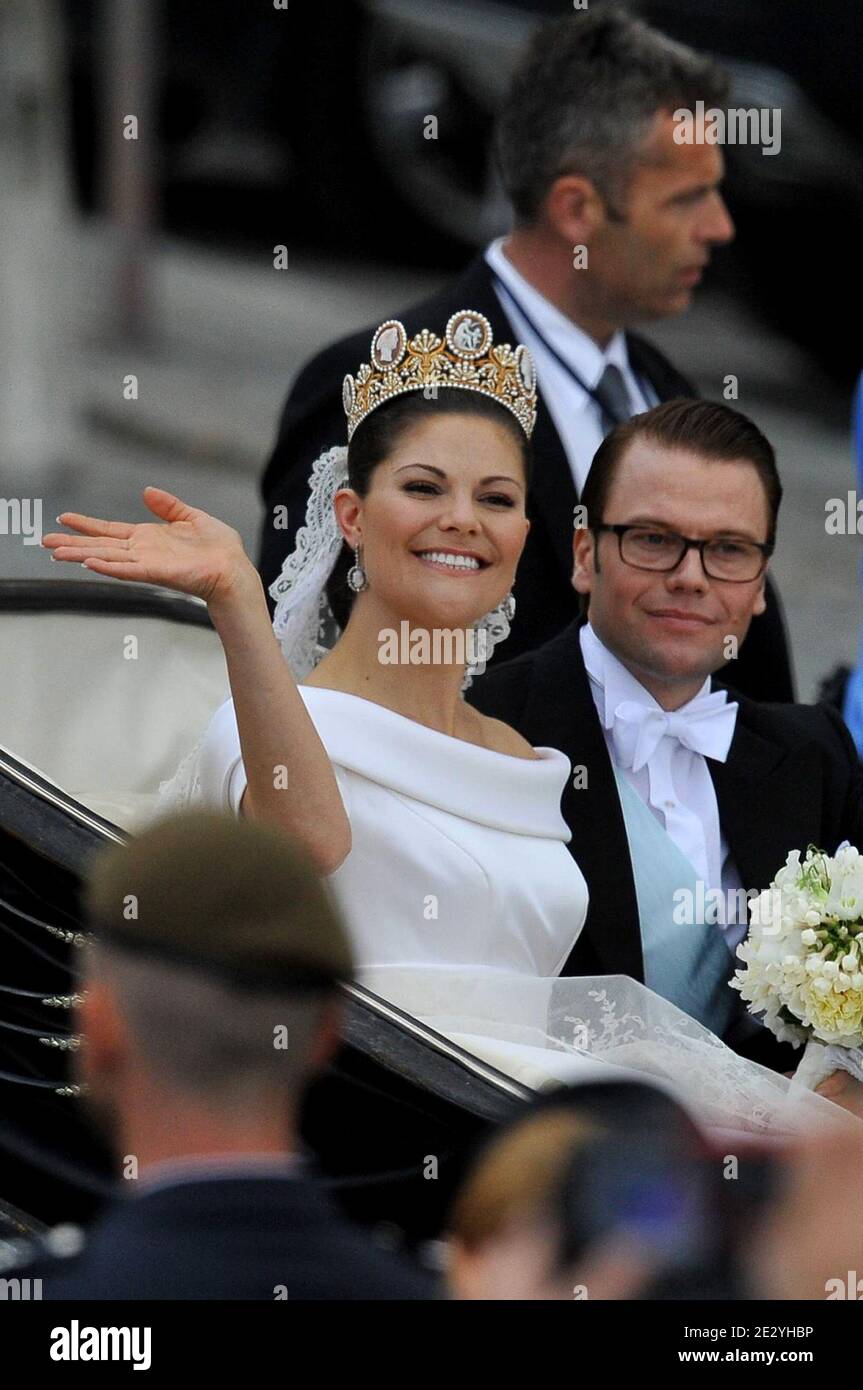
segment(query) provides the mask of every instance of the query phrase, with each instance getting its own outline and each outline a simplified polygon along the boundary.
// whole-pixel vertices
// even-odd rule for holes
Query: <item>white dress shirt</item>
[[[503,237],[489,245],[484,257],[505,288],[494,287],[517,341],[524,343],[533,354],[539,387],[567,455],[576,489],[580,496],[594,455],[603,438],[600,406],[561,365],[549,349],[549,343],[590,389],[595,389],[608,365],[618,366],[627,389],[633,413],[641,413],[659,402],[649,383],[636,375],[630,366],[624,333],[616,333],[605,350],[551,303],[516,270],[503,252]],[[518,308],[521,303],[540,334],[535,333]]]
[[[747,912],[726,911],[729,904],[734,908],[738,900],[728,895],[742,886],[721,828],[715,788],[704,756],[684,746],[679,740],[665,736],[644,765],[635,771],[622,760],[615,738],[615,712],[622,703],[632,701],[659,711],[658,702],[596,635],[589,622],[580,630],[580,642],[591,690],[610,757],[692,865],[706,889],[723,891],[725,910],[720,911],[718,924],[732,953],[747,932]],[[651,783],[670,782],[671,795],[658,806],[651,801]],[[699,698],[711,692],[709,677],[697,695],[677,712],[682,714]]]

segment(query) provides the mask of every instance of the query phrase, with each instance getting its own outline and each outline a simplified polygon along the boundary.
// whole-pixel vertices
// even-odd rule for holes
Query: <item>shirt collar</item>
[[[605,729],[611,729],[614,723],[614,713],[622,701],[633,701],[654,709],[662,709],[655,698],[607,647],[597,636],[588,621],[580,631],[580,641],[586,669],[602,724]],[[711,692],[711,679],[708,675],[699,691],[680,710],[685,711],[694,701]]]
[[[624,372],[630,371],[625,335],[619,330],[603,352],[594,340],[526,280],[507,258],[503,248],[505,238],[500,237],[489,245],[485,253],[486,262],[513,296],[517,307],[521,304],[550,344],[577,372],[591,389],[595,388],[608,365],[614,365]]]
[[[145,1168],[138,1180],[128,1183],[133,1195],[185,1183],[218,1180],[293,1178],[302,1176],[307,1166],[300,1153],[280,1155],[274,1153],[244,1153],[185,1156],[157,1161]]]

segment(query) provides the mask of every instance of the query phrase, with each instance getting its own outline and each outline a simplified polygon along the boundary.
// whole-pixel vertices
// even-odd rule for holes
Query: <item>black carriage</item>
[[[221,649],[202,602],[156,589],[94,580],[0,581],[0,657],[5,675],[0,744],[0,1236],[59,1222],[87,1222],[111,1190],[112,1162],[75,1086],[73,1014],[77,957],[84,941],[79,888],[90,857],[109,841],[123,841],[152,812],[160,779],[169,775],[228,691]],[[349,1212],[364,1222],[392,1223],[414,1241],[435,1236],[467,1156],[483,1133],[526,1103],[531,1092],[368,990],[347,985],[342,1046],[326,1074],[313,1084],[305,1104],[303,1131]]]

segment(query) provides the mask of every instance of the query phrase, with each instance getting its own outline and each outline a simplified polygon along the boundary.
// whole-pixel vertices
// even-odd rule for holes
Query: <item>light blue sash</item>
[[[734,964],[718,924],[674,920],[682,915],[679,890],[689,890],[693,906],[699,904],[695,867],[680,850],[620,770],[614,767],[631,857],[639,916],[646,985],[721,1037],[739,1012],[738,998],[728,985]]]

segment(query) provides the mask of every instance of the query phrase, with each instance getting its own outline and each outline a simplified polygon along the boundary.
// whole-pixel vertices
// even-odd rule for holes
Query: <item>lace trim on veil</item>
[[[683,1104],[697,1122],[711,1129],[749,1133],[795,1134],[849,1121],[846,1113],[829,1101],[780,1074],[740,1056],[696,1020],[642,984],[626,976],[538,978],[478,967],[372,966],[361,971],[360,983],[523,1084],[542,1089],[555,1084],[618,1078],[654,1081]]]
[[[279,576],[270,587],[270,595],[276,602],[273,627],[291,671],[299,683],[306,678],[329,649],[322,639],[330,628],[337,637],[338,631],[326,594],[326,586],[343,545],[343,537],[336,521],[333,502],[336,492],[347,483],[347,447],[336,446],[324,452],[313,464],[305,523],[297,531],[295,549],[286,557]]]

